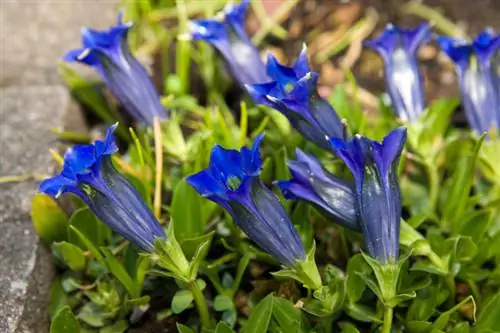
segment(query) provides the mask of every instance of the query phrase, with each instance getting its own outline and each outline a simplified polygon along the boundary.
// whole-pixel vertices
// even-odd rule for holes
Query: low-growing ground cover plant
[[[74,133],[61,133],[61,139],[75,141],[63,156],[52,152],[61,167],[58,174],[43,181],[33,202],[33,218],[36,231],[51,249],[59,273],[53,284],[50,312],[52,332],[164,332],[326,332],[500,332],[500,172],[496,172],[500,158],[498,127],[500,120],[499,76],[500,38],[488,29],[471,41],[433,35],[431,25],[424,23],[413,29],[388,25],[381,34],[363,43],[383,60],[388,103],[381,97],[379,109],[367,113],[354,93],[358,89],[352,78],[325,94],[319,88],[321,75],[313,69],[306,45],[286,64],[270,52],[263,58],[255,37],[251,39],[244,25],[251,2],[230,3],[211,1],[204,6],[178,0],[175,5],[167,1],[126,2],[117,24],[105,31],[82,29],[82,48],[69,51],[63,60],[91,66],[103,81],[104,91],[64,63],[60,71],[76,99],[93,112],[108,129],[95,137]],[[421,46],[434,40],[456,65],[461,98],[426,100],[418,53]],[[161,49],[163,67],[175,66],[175,71],[150,73],[140,57]],[[470,125],[466,128],[455,126],[451,116],[460,103]],[[167,27],[154,17],[178,17],[175,27]],[[188,12],[204,18],[188,20]]]

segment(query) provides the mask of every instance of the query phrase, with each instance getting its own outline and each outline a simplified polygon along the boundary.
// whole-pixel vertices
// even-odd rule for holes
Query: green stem
[[[194,300],[200,317],[202,327],[202,331],[205,330],[209,330],[215,328],[211,317],[209,313],[208,307],[204,296],[196,281],[189,281],[189,288],[193,295]]]
[[[176,73],[180,80],[182,94],[186,94],[189,89],[189,74],[191,46],[191,42],[187,40],[177,40],[176,59]],[[179,21],[179,31],[182,33],[187,33],[189,20],[186,10],[186,5],[184,0],[177,0],[177,9]]]
[[[393,316],[393,308],[391,307],[385,307],[383,322],[383,325],[381,333],[389,333],[391,332]]]

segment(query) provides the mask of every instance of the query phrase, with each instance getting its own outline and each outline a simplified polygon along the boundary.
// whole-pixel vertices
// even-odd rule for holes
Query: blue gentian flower
[[[444,36],[438,36],[437,41],[441,48],[456,65],[456,71],[458,76],[462,103],[467,118],[470,126],[478,134],[487,131],[499,121],[500,112],[500,97],[499,93],[500,81],[500,74],[496,66],[492,66],[492,58],[499,49],[500,45],[500,36],[494,36],[490,30],[485,30],[477,36],[473,42],[469,43],[463,40],[459,40]]]
[[[88,28],[82,28],[82,40],[83,48],[71,50],[64,56],[64,60],[70,62],[79,62],[93,67],[101,77],[111,92],[122,104],[126,110],[135,120],[149,125],[153,125],[153,118],[157,117],[161,119],[167,118],[167,114],[160,102],[159,96],[146,70],[132,54],[127,43],[127,34],[132,24],[121,23],[121,14],[118,19],[118,24],[112,27],[107,31],[99,31]]]
[[[385,67],[385,74],[386,88],[390,97],[392,105],[398,117],[406,121],[414,121],[425,110],[425,104],[423,82],[422,76],[419,69],[419,62],[417,56],[417,52],[420,46],[430,39],[430,26],[426,22],[414,29],[403,29],[390,24],[386,28],[380,36],[372,40],[365,41],[364,45],[374,50],[382,57]]]
[[[261,134],[255,141],[251,150],[245,147],[239,151],[225,149],[218,145],[214,147],[211,154],[209,167],[191,176],[186,181],[203,196],[221,205],[234,219],[237,224],[251,240],[282,264],[289,267],[294,267],[298,260],[305,260],[305,250],[297,233],[279,200],[262,182],[259,177],[262,163],[258,145],[263,137]]]
[[[329,149],[328,139],[334,137],[344,137],[344,125],[335,111],[329,103],[318,95],[317,90],[318,74],[310,71],[305,46],[298,58],[291,68],[279,63],[276,58],[269,54],[267,62],[267,71],[272,81],[261,84],[248,85],[247,89],[250,95],[256,103],[269,106],[279,111],[286,116],[294,127],[298,131],[307,139],[324,149]]]
[[[209,19],[192,21],[190,28],[191,35],[194,40],[203,40],[209,43],[221,53],[229,67],[232,74],[236,79],[242,88],[247,84],[261,83],[269,81],[264,64],[261,59],[259,51],[252,43],[245,29],[245,20],[250,0],[244,0],[238,5],[228,4],[222,12],[222,19]]]
[[[348,228],[356,231],[360,230],[356,214],[355,194],[352,185],[326,171],[318,160],[311,156],[306,154],[297,148],[296,152],[297,160],[288,162],[288,166],[292,175],[292,179],[285,181],[278,181],[276,182],[286,199],[295,200],[303,200],[311,203],[318,207],[336,222]]]
[[[86,203],[96,216],[116,232],[143,250],[150,252],[154,250],[155,238],[166,238],[165,233],[162,227],[142,199],[140,195],[131,185],[114,167],[110,156],[118,150],[113,134],[117,124],[109,128],[103,141],[97,140],[94,144],[86,145],[77,145],[67,150],[64,156],[64,164],[61,173],[42,182],[39,189],[43,193],[56,197],[64,193],[72,193],[78,196]]]
[[[342,159],[350,170],[354,178],[355,188],[357,217],[364,235],[364,240],[369,254],[383,264],[395,263],[398,259],[399,247],[399,232],[401,213],[401,202],[397,171],[399,160],[406,138],[406,128],[398,128],[387,135],[381,144],[359,135],[354,136],[349,142],[341,139],[332,139],[331,144],[338,157]]]

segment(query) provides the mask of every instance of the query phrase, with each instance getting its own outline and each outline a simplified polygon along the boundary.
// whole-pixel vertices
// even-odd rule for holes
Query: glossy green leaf
[[[481,309],[478,316],[475,331],[473,332],[481,333],[485,333],[489,331],[494,332],[500,328],[500,292],[497,292]]]
[[[215,310],[218,311],[224,311],[229,310],[234,308],[233,301],[231,297],[227,295],[217,295],[214,300],[214,304],[213,305]]]
[[[356,254],[356,255],[349,259],[347,266],[347,284],[346,286],[347,296],[350,302],[353,303],[357,302],[361,297],[366,287],[365,283],[359,274],[370,274],[370,269],[369,265],[365,262],[363,258],[360,254]]]
[[[105,242],[111,238],[111,231],[103,222],[98,219],[88,207],[84,207],[75,211],[72,215],[69,221],[69,224],[80,231],[91,243],[97,247],[105,245]],[[69,232],[68,237],[69,241],[74,244],[81,247],[84,251],[88,249],[76,234]]]
[[[243,329],[243,333],[258,333],[267,332],[270,322],[273,311],[274,299],[273,295],[271,294],[267,296],[252,309],[249,316],[248,320]]]
[[[66,242],[59,242],[53,244],[53,246],[65,264],[73,271],[83,271],[86,266],[86,259],[82,249],[70,243]]]
[[[443,218],[448,227],[455,228],[455,226],[463,214],[466,208],[470,190],[472,186],[474,177],[474,169],[481,146],[485,136],[483,135],[479,141],[478,140],[471,152],[463,157],[458,161],[456,161],[456,165],[460,165],[455,170],[451,178],[451,183],[443,208]]]
[[[273,304],[273,318],[278,324],[281,329],[285,332],[308,332],[307,319],[303,314],[301,310],[293,305],[290,301],[279,297],[274,297]]]
[[[182,312],[191,306],[194,298],[193,299],[193,294],[188,290],[180,290],[173,296],[171,306],[173,313],[178,314]]]
[[[50,329],[50,333],[80,333],[80,326],[76,318],[69,307],[70,306],[64,306],[57,312],[52,321]]]
[[[127,330],[129,326],[127,321],[125,320],[119,320],[113,324],[100,329],[99,332],[100,333],[123,333]]]
[[[112,254],[110,250],[106,248],[100,248],[105,257],[106,264],[110,271],[125,288],[131,297],[135,298],[140,296],[135,284],[133,280],[127,272],[124,267],[122,263],[118,261],[116,257]]]
[[[39,237],[45,242],[49,244],[54,242],[67,240],[67,234],[68,218],[64,212],[53,198],[44,194],[38,193],[34,195],[31,208],[31,216],[34,228]]]
[[[192,329],[182,324],[178,323],[176,323],[177,328],[179,333],[196,333],[195,330]]]
[[[76,228],[70,224],[69,229],[69,233],[74,233],[91,253],[103,266],[107,267],[107,265],[104,259],[103,255],[95,245],[82,233]]]
[[[216,333],[236,333],[224,322],[219,322],[216,327],[215,332]]]
[[[342,322],[337,325],[339,325],[341,329],[341,333],[360,333],[360,332],[356,327],[356,326],[351,323],[347,322]]]
[[[176,187],[173,196],[171,207],[171,214],[173,222],[175,226],[175,235],[178,242],[181,243],[186,239],[191,239],[201,236],[204,232],[204,225],[202,219],[202,215],[201,208],[203,200],[195,190],[183,179]]]
[[[69,300],[66,294],[62,285],[61,279],[62,278],[58,277],[53,280],[51,291],[50,308],[49,306],[50,317],[53,318],[61,308],[68,304]]]

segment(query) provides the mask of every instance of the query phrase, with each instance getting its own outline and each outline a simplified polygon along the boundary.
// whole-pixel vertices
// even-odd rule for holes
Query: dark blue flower
[[[245,20],[249,4],[249,0],[243,0],[239,5],[229,4],[224,9],[222,19],[215,19],[198,20],[191,22],[191,35],[194,40],[203,40],[209,43],[221,53],[228,65],[231,72],[242,88],[247,84],[261,83],[269,81],[264,64],[261,59],[259,51],[252,43],[245,29]]]
[[[261,135],[255,141],[251,150],[245,147],[240,150],[227,150],[218,145],[214,147],[211,154],[209,167],[189,177],[187,182],[203,196],[217,203],[230,213],[239,227],[244,231],[251,240],[285,266],[294,267],[298,260],[305,260],[305,251],[300,239],[278,198],[263,184],[259,177],[262,162],[258,147],[263,136]]]
[[[318,95],[317,90],[318,74],[310,71],[308,63],[306,48],[304,48],[296,61],[291,68],[280,64],[272,55],[268,55],[267,71],[272,80],[268,83],[248,85],[247,89],[250,95],[256,103],[269,106],[283,113],[289,120],[294,127],[298,131],[307,139],[324,149],[329,149],[328,139],[332,137],[342,137],[344,132],[344,126],[336,112],[329,103]]]
[[[480,134],[488,130],[499,123],[500,109],[500,75],[498,66],[492,60],[499,49],[500,45],[500,36],[494,36],[490,30],[485,30],[477,36],[473,42],[469,43],[463,40],[458,40],[445,36],[438,37],[437,41],[441,48],[456,65],[456,71],[458,76],[462,103],[467,118],[470,126],[476,133]]]
[[[365,41],[364,45],[374,50],[382,57],[385,67],[385,74],[386,88],[390,97],[392,105],[398,117],[406,121],[414,121],[425,110],[425,104],[423,82],[422,76],[419,69],[419,62],[417,56],[417,52],[419,47],[430,39],[430,27],[428,23],[423,23],[415,29],[403,29],[389,24],[380,36],[372,40]]]
[[[83,48],[71,50],[65,55],[64,60],[71,62],[77,61],[93,67],[99,74],[111,92],[115,96],[134,119],[140,122],[152,125],[154,116],[162,119],[167,118],[167,114],[160,102],[159,96],[149,76],[145,69],[132,54],[127,43],[127,34],[132,24],[123,24],[119,15],[117,26],[113,26],[107,31],[99,31],[88,28],[82,28],[82,40]]]
[[[331,144],[337,155],[342,159],[353,174],[355,185],[357,217],[363,231],[365,244],[370,255],[384,264],[394,263],[398,260],[399,246],[399,232],[401,213],[401,202],[397,171],[399,160],[406,138],[406,128],[398,128],[387,135],[381,144],[359,135],[354,136],[349,142],[341,139],[332,139]]]
[[[360,227],[357,221],[354,191],[352,185],[333,175],[325,170],[317,159],[297,149],[296,151],[297,161],[288,161],[288,166],[291,172],[293,178],[287,181],[276,181],[285,198],[292,200],[303,200],[311,203],[318,207],[330,217],[340,224],[355,231],[359,231]]]
[[[117,172],[112,163],[111,155],[118,151],[113,134],[117,124],[109,128],[103,141],[97,140],[94,144],[86,145],[77,145],[67,150],[64,156],[64,165],[61,173],[42,182],[39,189],[43,193],[56,197],[64,193],[73,193],[82,199],[96,215],[100,219],[116,232],[140,248],[146,251],[153,251],[155,238],[165,238],[165,232],[150,210],[146,205],[139,194],[124,177]]]

